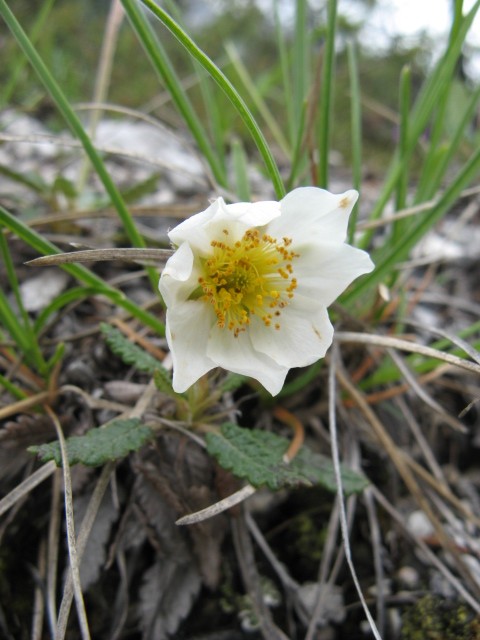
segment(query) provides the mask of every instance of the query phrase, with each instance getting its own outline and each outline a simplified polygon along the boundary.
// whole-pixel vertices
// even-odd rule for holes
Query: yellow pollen
[[[237,337],[248,328],[253,315],[259,317],[266,327],[280,329],[279,317],[282,309],[289,304],[297,287],[297,280],[293,276],[294,269],[292,264],[299,255],[289,248],[292,242],[287,236],[278,241],[267,233],[261,234],[255,227],[246,231],[241,239],[234,242],[227,242],[229,234],[228,229],[222,229],[224,240],[215,239],[211,241],[212,253],[201,261],[202,275],[198,278],[199,288],[195,296],[212,305],[217,319],[217,326],[222,329],[227,328]],[[271,321],[275,315],[275,322]]]

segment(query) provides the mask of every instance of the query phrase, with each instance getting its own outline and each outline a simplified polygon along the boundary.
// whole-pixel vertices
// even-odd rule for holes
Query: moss
[[[464,604],[448,601],[438,596],[426,595],[420,599],[404,613],[402,623],[401,640],[480,640],[480,622]]]

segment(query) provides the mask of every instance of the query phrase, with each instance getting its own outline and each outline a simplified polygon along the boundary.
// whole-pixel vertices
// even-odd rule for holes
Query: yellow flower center
[[[293,240],[286,237],[280,242],[266,234],[261,234],[258,229],[252,228],[247,230],[241,240],[232,243],[228,242],[228,230],[224,229],[225,240],[215,240],[211,241],[212,255],[202,261],[203,273],[199,280],[201,290],[200,298],[209,302],[213,306],[217,319],[217,327],[230,329],[236,337],[250,325],[252,315],[258,316],[267,327],[280,328],[281,309],[288,305],[297,286],[297,282],[293,275],[292,261],[299,255],[288,248]]]

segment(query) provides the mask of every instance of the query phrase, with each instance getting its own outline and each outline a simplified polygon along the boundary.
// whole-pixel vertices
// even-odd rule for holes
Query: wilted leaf
[[[221,434],[207,434],[207,449],[218,461],[221,466],[229,470],[235,475],[246,480],[255,487],[266,486],[273,490],[287,486],[320,484],[332,492],[336,491],[336,486],[334,470],[331,460],[304,447],[294,459],[288,464],[283,461],[283,456],[287,450],[289,443],[287,439],[270,432],[242,428],[230,422],[221,426]],[[344,489],[346,494],[361,491],[368,483],[364,477],[350,470],[341,468]]]
[[[68,438],[66,442],[68,459],[70,465],[81,463],[87,466],[100,466],[110,461],[125,457],[129,452],[139,450],[153,435],[152,429],[141,424],[139,419],[131,419],[129,420],[117,420],[105,427],[91,429],[85,435]],[[61,467],[61,456],[59,442],[55,442],[29,447],[29,452],[38,454],[43,463],[53,459],[57,465]]]
[[[92,529],[90,533],[80,567],[80,574],[82,589],[86,590],[99,579],[103,567],[105,563],[107,552],[106,546],[110,537],[113,523],[117,520],[118,510],[115,505],[110,492],[106,491],[97,514],[93,523]],[[87,495],[77,496],[74,501],[74,510],[75,522],[79,530],[91,498],[91,494]]]
[[[181,621],[187,616],[201,587],[201,578],[193,561],[172,557],[162,558],[158,561],[145,572],[140,590],[140,601],[139,608],[141,615],[141,625],[143,629],[143,639],[148,640],[162,640],[172,637]]]

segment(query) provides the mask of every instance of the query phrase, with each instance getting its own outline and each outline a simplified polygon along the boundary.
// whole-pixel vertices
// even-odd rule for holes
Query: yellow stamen
[[[297,287],[297,280],[293,276],[293,268],[292,263],[299,255],[288,248],[293,241],[286,236],[279,242],[268,234],[261,235],[255,227],[246,231],[241,240],[231,243],[216,239],[211,241],[212,252],[210,256],[202,260],[202,275],[198,280],[201,292],[199,297],[213,306],[217,319],[217,327],[230,329],[236,337],[248,327],[252,315],[258,316],[267,327],[280,328],[278,320],[282,309],[289,304]],[[225,241],[229,235],[227,228],[222,231]],[[272,323],[273,313],[277,322]]]

